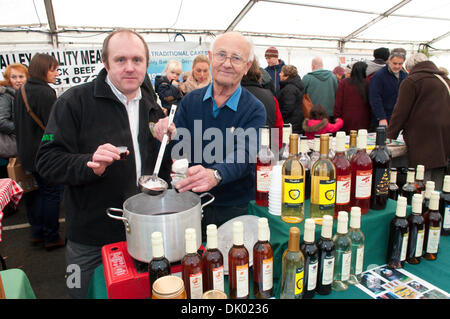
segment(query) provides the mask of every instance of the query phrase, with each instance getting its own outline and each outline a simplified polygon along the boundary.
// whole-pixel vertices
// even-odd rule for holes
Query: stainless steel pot
[[[168,189],[165,193],[158,196],[153,196],[143,193],[131,197],[124,202],[123,209],[113,208],[107,208],[107,215],[114,219],[123,221],[125,225],[127,245],[128,252],[134,259],[147,263],[151,261],[152,256],[151,234],[156,231],[161,232],[163,237],[165,256],[170,262],[176,262],[181,260],[185,254],[185,228],[195,228],[197,236],[197,246],[200,247],[201,243],[201,223],[203,208],[214,201],[214,196],[209,193],[204,193],[200,195],[191,192],[179,193],[172,189]],[[210,200],[201,205],[201,197],[210,196]],[[121,213],[121,217],[112,213]]]

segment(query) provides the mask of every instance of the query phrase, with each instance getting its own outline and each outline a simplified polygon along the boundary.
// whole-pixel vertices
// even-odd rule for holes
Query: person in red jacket
[[[344,123],[344,121],[340,118],[336,118],[336,123],[330,123],[325,109],[321,104],[318,104],[313,106],[310,112],[310,119],[306,118],[303,122],[303,128],[308,139],[313,139],[315,134],[319,134],[334,133],[341,129]]]
[[[367,62],[357,62],[353,65],[350,78],[345,78],[339,82],[335,100],[334,115],[337,118],[342,118],[344,122],[343,130],[348,133],[352,130],[367,129],[369,128],[371,121],[371,109],[368,100],[368,83],[366,80],[366,76]]]

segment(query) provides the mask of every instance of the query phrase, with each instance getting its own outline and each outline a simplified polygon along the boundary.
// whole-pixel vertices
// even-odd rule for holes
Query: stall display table
[[[367,214],[362,215],[361,228],[365,236],[365,243],[364,270],[385,264],[388,239],[389,223],[395,214],[396,206],[396,201],[388,200],[386,208],[380,211],[370,210]],[[248,206],[248,214],[268,218],[271,236],[270,240],[274,253],[274,296],[279,299],[280,293],[280,286],[282,255],[287,248],[289,228],[295,226],[301,230],[301,240],[303,240],[304,222],[296,224],[288,224],[281,220],[280,216],[270,215],[266,207],[258,207],[253,200]],[[439,252],[437,260],[433,261],[422,260],[420,264],[416,265],[405,264],[405,270],[419,277],[446,292],[450,292],[450,237],[441,236]],[[104,299],[108,298],[103,266],[98,266],[94,273],[89,287],[88,298]],[[316,294],[314,299],[371,299],[371,297],[355,286],[350,286],[348,290],[341,292],[333,291],[330,295],[324,296]],[[253,298],[252,276],[251,278],[252,269],[250,269],[250,297]],[[310,204],[308,199],[305,208],[306,215],[305,219],[309,217]],[[316,226],[316,241],[320,236],[321,226]],[[228,276],[225,276],[225,292],[228,293]],[[333,234],[336,234],[337,222],[335,219],[333,227]],[[411,207],[407,206],[407,214],[411,213]],[[229,252],[221,252],[224,254]]]
[[[20,269],[10,269],[8,270],[0,271],[0,275],[3,285],[5,295],[6,299],[37,299],[31,286],[28,278],[24,272]]]

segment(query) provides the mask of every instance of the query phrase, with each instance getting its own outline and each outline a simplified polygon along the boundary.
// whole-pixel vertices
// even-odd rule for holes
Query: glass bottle
[[[393,200],[397,200],[399,193],[399,188],[397,184],[397,169],[395,168],[390,168],[390,181],[389,185],[388,198],[392,199]]]
[[[372,181],[372,161],[366,151],[367,141],[367,130],[363,129],[358,130],[357,143],[357,151],[351,159],[352,172],[351,191],[351,207],[356,206],[361,208],[361,213],[365,215],[368,211],[370,206],[370,201]]]
[[[361,230],[361,211],[359,207],[352,207],[350,215],[350,223],[349,236],[352,243],[352,252],[351,259],[350,276],[349,283],[355,285],[360,283],[362,275],[363,269],[364,255],[365,241],[365,237]]]
[[[312,167],[316,161],[320,158],[320,135],[316,135],[318,134],[314,135],[313,150],[311,154],[310,153],[311,167]]]
[[[230,299],[249,299],[249,253],[244,244],[244,236],[243,223],[239,221],[233,222],[233,245],[230,249],[228,254],[229,274],[228,281],[229,279],[229,291]]]
[[[336,184],[336,169],[334,165],[328,157],[329,149],[328,145],[329,143],[329,136],[323,133],[320,137],[320,157],[314,164],[311,170],[311,208],[310,217],[314,219],[315,223],[321,225],[323,216],[326,215],[334,215]]]
[[[416,194],[416,187],[414,181],[415,172],[414,168],[408,168],[406,183],[403,185],[401,195],[402,193],[402,196],[407,198],[407,205],[411,205],[412,201],[412,197],[415,192]]]
[[[320,240],[319,238],[317,242],[317,246],[319,251],[319,265],[317,283],[316,292],[321,295],[327,295],[331,293],[334,273],[335,256],[336,252],[335,249],[335,245],[331,237],[332,237],[333,218],[331,215],[325,215],[323,218],[323,222]]]
[[[300,240],[300,230],[296,227],[291,227],[289,231],[288,249],[283,253],[282,260],[282,275],[281,284],[280,299],[301,299],[303,295],[304,269],[304,257],[299,248]]]
[[[311,299],[314,295],[317,282],[318,264],[318,249],[315,243],[315,224],[313,219],[309,218],[305,220],[305,228],[303,242],[300,247],[305,259],[304,272],[304,292],[303,299]]]
[[[290,223],[300,223],[304,218],[304,188],[305,190],[304,181],[305,177],[304,175],[305,171],[303,166],[298,159],[298,134],[290,134],[290,156],[284,163],[282,167],[282,204],[281,217],[283,221]]]
[[[433,191],[431,195],[430,202],[428,210],[424,214],[425,227],[424,248],[424,253],[423,258],[429,260],[433,260],[437,259],[442,223],[442,217],[439,211],[439,203],[440,195],[438,191]]]
[[[267,299],[273,297],[273,251],[269,239],[269,227],[267,218],[259,218],[258,223],[258,239],[253,248],[253,295],[258,299]]]
[[[255,197],[256,205],[264,207],[268,207],[268,197],[270,185],[272,167],[275,160],[274,155],[270,148],[270,130],[268,126],[263,126],[260,130],[261,142],[261,146],[259,151],[257,155],[257,159],[255,167],[256,173],[255,175],[256,181],[255,183],[256,187]]]
[[[435,185],[434,181],[427,181],[426,183],[426,187],[425,191],[424,196],[422,207],[422,212],[425,213],[428,209],[431,196],[432,193],[435,189]]]
[[[327,134],[329,137],[329,151],[328,156],[330,159],[334,158],[335,154],[335,148],[332,147],[333,134],[331,133],[327,133]]]
[[[346,137],[345,132],[340,131],[336,133],[336,150],[335,155],[332,161],[335,166],[336,170],[336,200],[334,212],[334,218],[337,218],[338,211],[349,211],[350,209],[351,176],[351,167],[350,162],[347,157],[345,153],[345,141]]]
[[[203,281],[203,289],[205,292],[211,290],[217,290],[224,291],[224,262],[223,255],[218,248],[217,230],[217,226],[214,224],[208,224],[206,231],[207,237],[206,250],[202,257],[203,271],[204,280]]]
[[[349,161],[351,161],[352,156],[356,153],[357,149],[357,131],[355,130],[351,130],[349,136],[349,147],[347,150],[346,154]]]
[[[409,236],[407,252],[406,261],[410,264],[419,264],[423,253],[424,233],[425,226],[424,223],[424,219],[422,215],[422,203],[423,199],[421,194],[414,194],[412,201],[412,212],[407,218],[409,226]]]
[[[446,236],[450,235],[450,175],[446,175],[444,178],[443,187],[442,192],[440,196],[439,210],[443,220],[442,225],[441,235]]]
[[[424,194],[426,185],[425,186],[424,177],[425,169],[424,165],[417,165],[416,169],[415,184],[416,188],[416,192],[423,195]]]
[[[284,161],[288,159],[289,155],[289,149],[290,151],[289,144],[290,146],[289,141],[290,136],[292,133],[292,125],[289,123],[283,125],[282,134],[282,146],[279,152],[279,160],[281,165],[282,165]]]
[[[202,259],[197,251],[198,247],[196,247],[196,233],[194,228],[187,228],[185,232],[186,249],[185,247],[186,254],[183,258],[181,263],[182,265],[182,277],[185,285],[186,293],[188,299],[201,299],[203,292],[203,284],[202,263]]]
[[[336,253],[332,289],[338,291],[343,291],[348,289],[349,280],[350,276],[351,259],[352,251],[352,243],[348,233],[348,213],[344,211],[338,212],[338,221],[337,232],[334,236],[333,239],[335,246]]]
[[[387,263],[388,267],[393,268],[402,268],[404,264],[406,258],[407,248],[409,233],[409,227],[408,222],[405,217],[406,215],[406,211],[407,201],[405,197],[399,195],[397,202],[396,215],[390,223],[390,227],[388,243],[387,256]]]
[[[308,146],[307,141],[307,137],[302,135],[301,137],[300,135],[299,153],[299,157],[298,155],[299,161],[303,164],[305,171],[305,200],[308,200],[310,198],[311,190],[311,177],[310,173],[311,169],[311,160],[308,154],[309,147]]]
[[[372,185],[370,203],[370,208],[376,210],[381,210],[385,209],[388,197],[390,178],[390,172],[389,168],[390,164],[390,157],[386,149],[386,132],[384,126],[379,126],[376,131],[376,148],[369,154],[372,161],[373,170]]]
[[[150,287],[150,291],[152,291],[152,286],[155,281],[159,278],[165,276],[170,275],[170,263],[164,255],[164,251],[163,240],[161,232],[153,232],[151,237],[152,245],[152,253],[153,257],[148,266]]]

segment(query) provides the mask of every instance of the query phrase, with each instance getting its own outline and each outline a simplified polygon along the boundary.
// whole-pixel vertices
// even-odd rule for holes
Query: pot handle
[[[208,205],[212,203],[215,199],[215,197],[211,194],[207,192],[205,193],[203,193],[199,195],[200,198],[204,198],[203,197],[208,195],[212,198],[210,200],[200,206],[203,212],[203,208]]]
[[[106,211],[107,214],[110,218],[122,221],[124,222],[126,229],[127,233],[131,231],[127,218],[123,217],[123,211],[122,209],[114,208],[107,208]],[[111,214],[111,212],[117,212],[122,214],[122,217]]]

